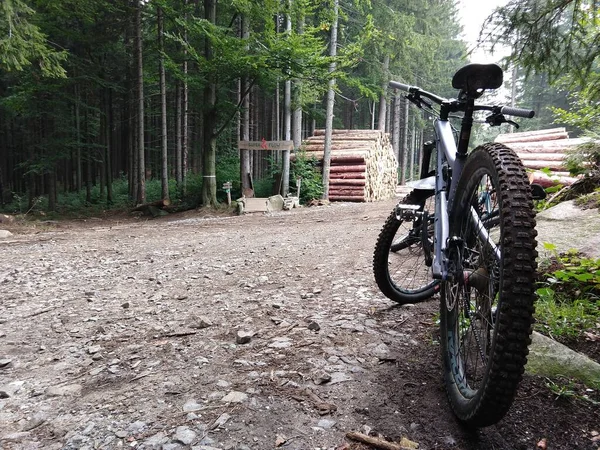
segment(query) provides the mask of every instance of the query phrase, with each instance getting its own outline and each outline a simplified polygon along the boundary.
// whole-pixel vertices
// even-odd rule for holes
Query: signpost
[[[223,188],[226,192],[227,193],[227,197],[228,205],[231,205],[231,189],[232,185],[231,182],[225,182],[227,183],[223,183]]]
[[[293,149],[293,141],[268,141],[264,140],[258,141],[239,141],[238,146],[240,150],[259,150],[282,151],[289,151]]]
[[[239,150],[278,151],[283,151],[283,158],[289,160],[289,153],[294,149],[294,145],[292,140],[276,141],[268,141],[263,138],[261,141],[243,141],[245,140],[238,141],[238,146]],[[289,175],[289,170],[286,174],[285,164],[284,164],[282,176],[285,181]],[[244,177],[249,177],[251,180],[251,174],[247,173],[248,174],[242,174],[242,185],[244,185],[243,180]],[[248,193],[243,192],[243,196],[253,196],[253,191]],[[284,197],[288,192],[283,192]]]

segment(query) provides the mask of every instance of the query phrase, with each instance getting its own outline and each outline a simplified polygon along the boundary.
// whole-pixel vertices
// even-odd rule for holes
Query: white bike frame
[[[449,217],[454,202],[457,186],[467,159],[467,154],[459,155],[452,127],[449,120],[436,119],[434,125],[436,144],[436,148],[435,199],[434,240],[434,255],[432,267],[433,278],[444,280],[448,279],[448,262],[449,230],[450,226]],[[500,249],[489,239],[489,235],[476,210],[471,205],[471,217],[481,240],[490,246],[495,255],[500,259]],[[450,187],[447,182],[449,177],[451,178]]]

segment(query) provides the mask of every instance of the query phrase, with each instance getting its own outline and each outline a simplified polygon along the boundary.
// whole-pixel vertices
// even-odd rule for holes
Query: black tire
[[[377,285],[383,294],[390,299],[400,304],[414,303],[431,298],[438,288],[440,283],[432,279],[431,267],[426,264],[422,240],[421,226],[419,220],[407,222],[397,219],[395,208],[386,221],[380,233],[374,250],[373,263],[374,274]],[[414,190],[403,199],[400,203],[420,205],[420,212],[426,209],[431,218],[434,213],[434,200],[433,191],[427,190]],[[427,226],[431,236],[433,220],[429,219]],[[426,245],[432,247],[430,241]]]
[[[519,158],[512,150],[501,144],[486,144],[477,148],[469,156],[457,188],[456,205],[450,216],[450,233],[452,245],[449,252],[453,281],[442,282],[441,297],[441,347],[446,388],[451,406],[458,418],[468,426],[481,427],[497,423],[507,412],[512,404],[527,361],[528,347],[532,330],[534,306],[534,277],[536,266],[535,214],[528,179]],[[471,215],[475,210],[481,221],[477,223]],[[484,209],[481,200],[482,196],[490,200]]]

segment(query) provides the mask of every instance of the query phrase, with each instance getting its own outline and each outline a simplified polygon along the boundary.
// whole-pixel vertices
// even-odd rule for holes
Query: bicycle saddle
[[[497,64],[468,64],[457,71],[453,77],[452,82],[453,87],[462,91],[469,97],[477,98],[482,94],[484,89],[497,89],[502,85],[503,79],[503,71]]]

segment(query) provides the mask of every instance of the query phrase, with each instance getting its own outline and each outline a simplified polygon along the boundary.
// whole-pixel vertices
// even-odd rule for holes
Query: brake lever
[[[513,126],[517,129],[519,129],[519,124],[511,120],[506,119],[505,123],[507,123]]]
[[[419,108],[423,110],[423,106],[425,106],[430,109],[433,109],[432,105],[417,94],[413,93],[410,93],[404,97]]]
[[[491,126],[499,126],[504,123],[505,123],[509,124],[513,126],[517,129],[519,128],[519,125],[515,122],[506,118],[503,114],[499,113],[494,113],[487,117],[486,118],[486,123],[487,123]]]
[[[422,108],[422,104],[421,106],[422,99],[417,95],[414,94],[416,93],[410,93],[406,95],[405,94],[405,98],[419,108]]]

